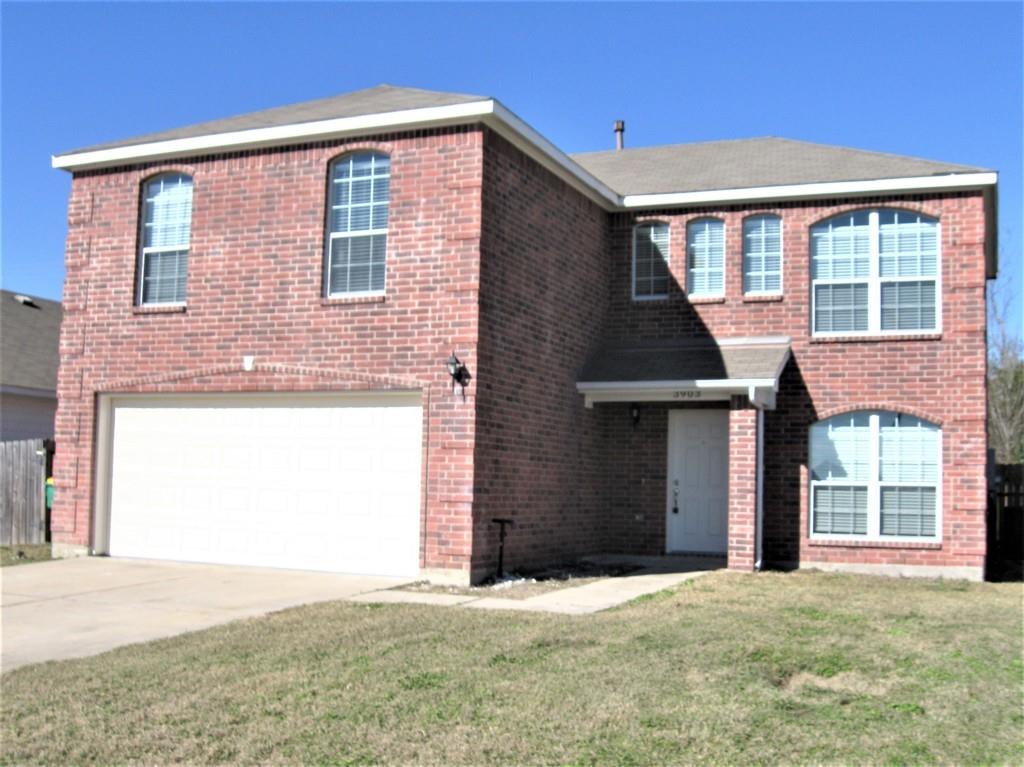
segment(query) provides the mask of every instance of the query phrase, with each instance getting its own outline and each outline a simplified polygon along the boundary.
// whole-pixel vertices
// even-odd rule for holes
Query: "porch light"
[[[640,408],[638,403],[630,403],[630,414],[634,428],[639,422],[640,418]]]
[[[469,372],[464,363],[459,360],[453,351],[446,363],[447,371],[452,379],[453,391],[456,384],[462,388],[463,397],[465,388],[471,378]]]

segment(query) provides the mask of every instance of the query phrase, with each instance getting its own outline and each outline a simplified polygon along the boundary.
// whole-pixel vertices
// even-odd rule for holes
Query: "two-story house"
[[[416,576],[467,583],[494,571],[500,518],[514,519],[505,560],[518,568],[560,562],[597,552],[725,554],[730,568],[797,567],[981,578],[985,552],[985,285],[996,272],[995,173],[966,166],[769,138],[566,155],[494,98],[383,87],[66,152],[52,163],[71,172],[58,413],[54,540],[60,552]]]

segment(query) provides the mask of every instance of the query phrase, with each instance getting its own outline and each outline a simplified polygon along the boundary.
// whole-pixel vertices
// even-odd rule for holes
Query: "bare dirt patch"
[[[428,593],[446,594],[479,598],[525,599],[553,591],[585,585],[607,578],[627,575],[642,569],[640,565],[628,564],[597,564],[586,560],[525,574],[510,574],[500,580],[490,580],[475,586],[464,587],[433,584],[425,581],[399,587],[394,590]]]

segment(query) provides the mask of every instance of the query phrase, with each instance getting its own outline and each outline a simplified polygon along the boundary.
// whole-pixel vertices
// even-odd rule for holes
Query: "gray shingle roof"
[[[986,169],[876,152],[769,137],[672,145],[575,154],[570,157],[620,195],[707,191],[809,183],[866,180],[982,172]]]
[[[153,142],[280,126],[413,109],[453,105],[485,100],[484,96],[399,87],[383,84],[375,87],[312,101],[303,102],[134,137],[90,146],[61,153],[68,154],[120,147]]]
[[[589,359],[579,377],[579,383],[748,379],[775,379],[789,352],[789,343],[720,345],[705,340],[679,343],[659,342],[649,343],[617,344],[600,350]]]
[[[24,304],[17,300],[13,291],[1,290],[0,295],[0,385],[45,390],[56,390],[59,350],[59,333],[62,314],[62,303],[31,296],[32,305]]]

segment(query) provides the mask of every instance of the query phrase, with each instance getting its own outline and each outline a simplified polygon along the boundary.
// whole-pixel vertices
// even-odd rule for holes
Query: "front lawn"
[[[22,668],[2,677],[0,761],[11,764],[240,763],[367,764],[371,763],[616,765],[694,763],[1020,764],[1022,757],[1022,585],[888,579],[808,573],[749,576],[719,572],[606,613],[581,617],[406,605],[321,604],[112,652],[94,658]]]

